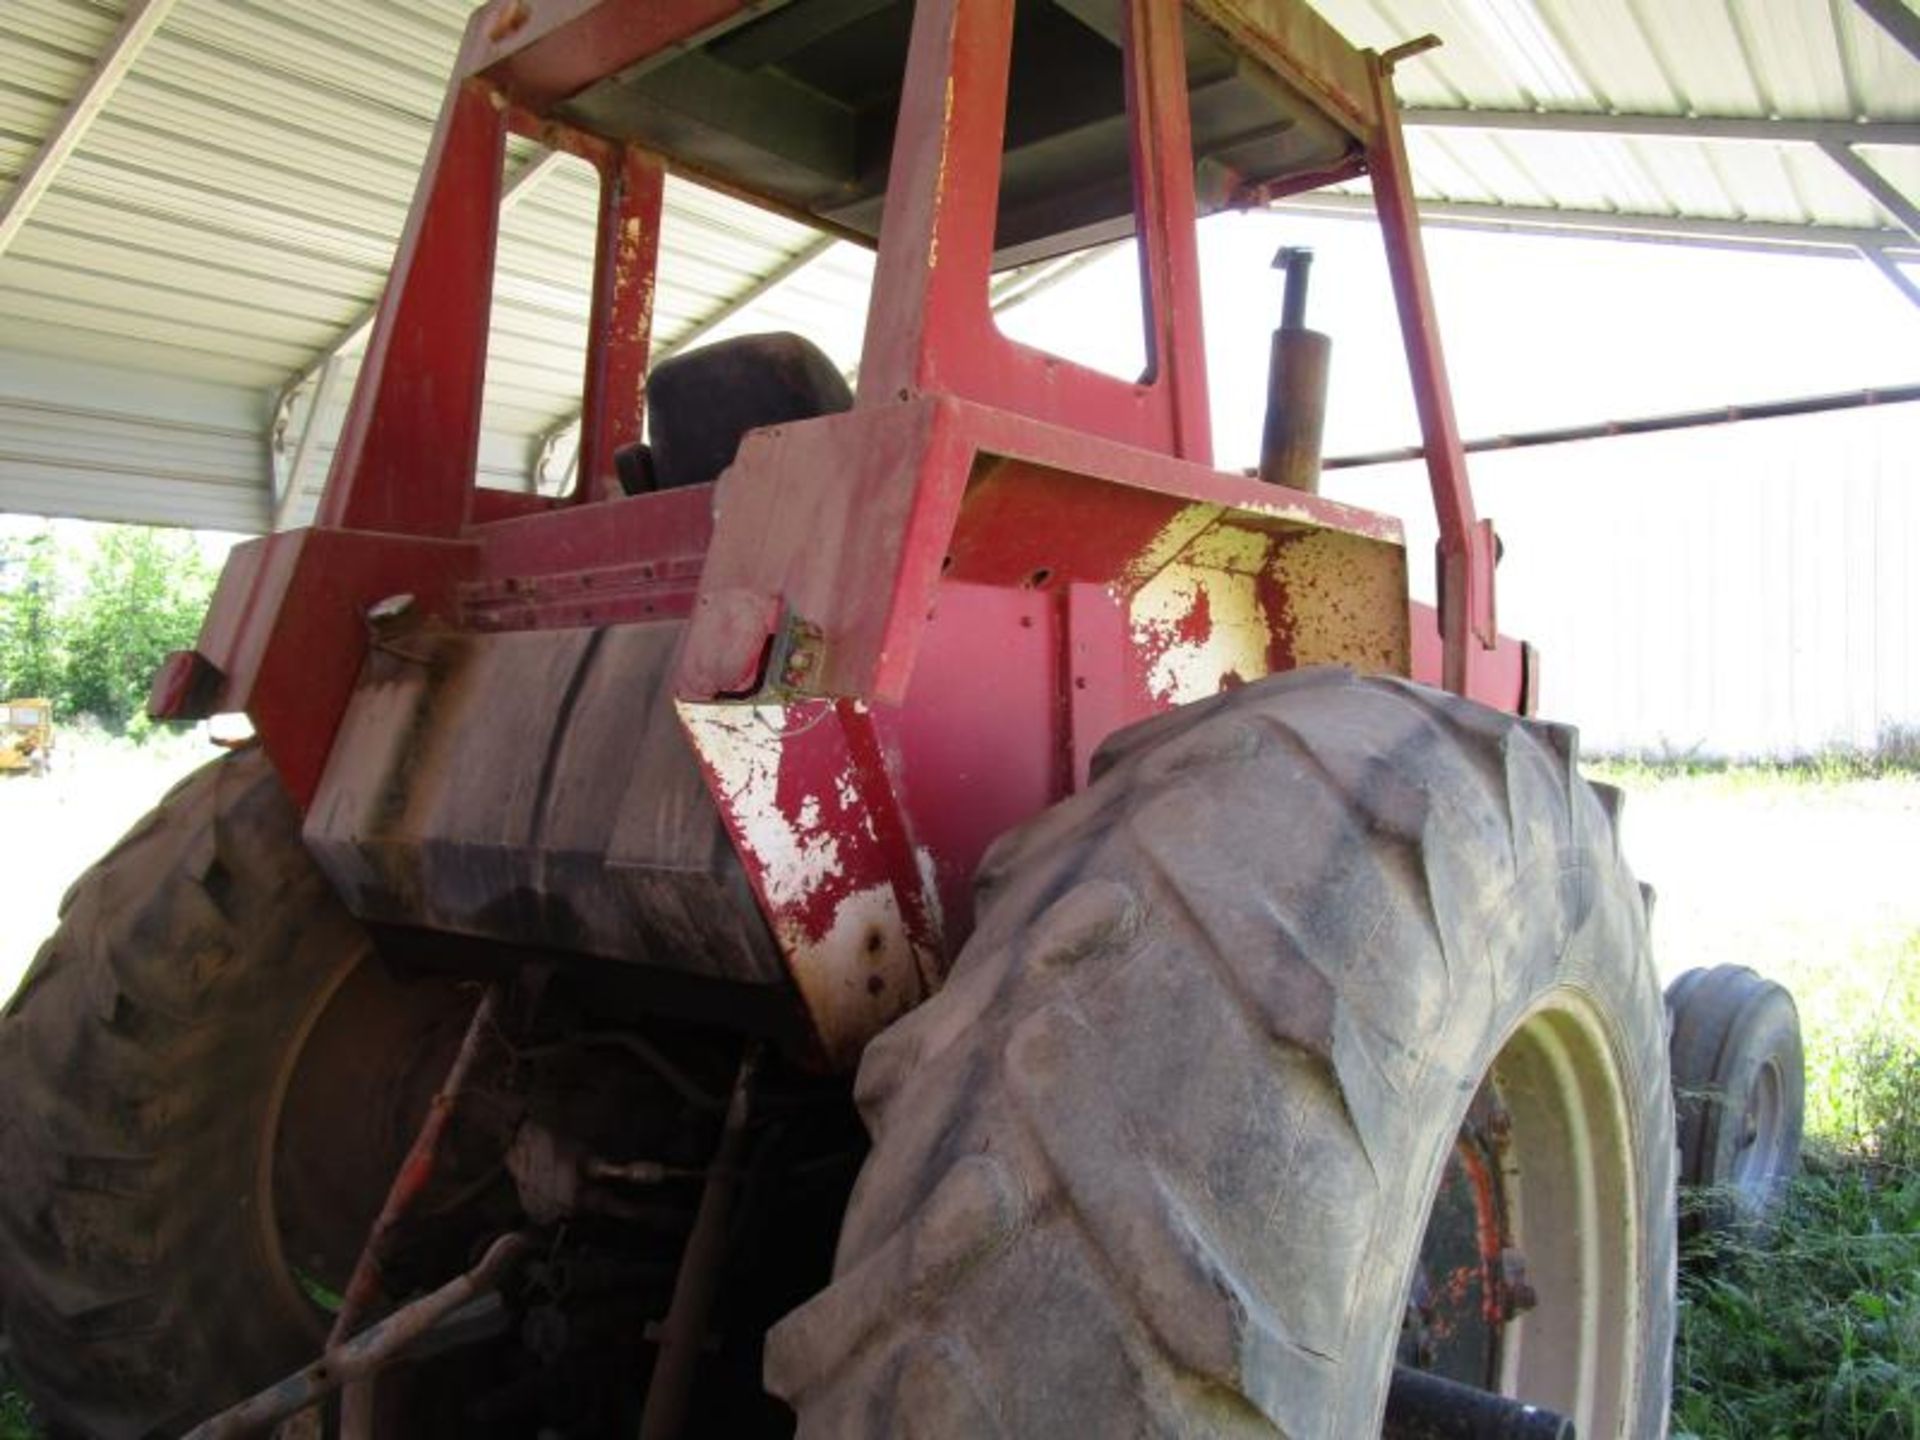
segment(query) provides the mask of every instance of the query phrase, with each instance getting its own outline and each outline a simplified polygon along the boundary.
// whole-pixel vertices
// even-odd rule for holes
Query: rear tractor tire
[[[15,1373],[55,1432],[129,1437],[177,1431],[311,1358],[326,1334],[325,1292],[339,1288],[471,1009],[471,999],[439,981],[400,985],[372,961],[366,935],[337,903],[300,843],[298,818],[262,753],[252,750],[212,763],[181,784],[68,892],[61,921],[0,1018],[0,1310]]]
[[[1275,1435],[1343,1440],[1380,1433],[1396,1362],[1561,1412],[1586,1440],[1636,1440],[1665,1433],[1674,1306],[1674,1144],[1665,1037],[1641,894],[1619,852],[1608,805],[1576,775],[1571,731],[1524,722],[1402,682],[1307,670],[1246,687],[1122,732],[1102,750],[1091,787],[998,843],[980,870],[978,927],[943,991],[868,1047],[855,1091],[875,1143],[848,1210],[831,1286],[771,1332],[765,1378],[799,1410],[801,1436]]]
[[[1670,1060],[1676,1104],[1681,1184],[1685,1197],[1680,1220],[1682,1238],[1729,1231],[1762,1235],[1771,1227],[1798,1166],[1804,1125],[1804,1057],[1798,1011],[1788,990],[1742,965],[1724,965],[1690,971],[1676,978],[1665,993],[1671,1028]]]

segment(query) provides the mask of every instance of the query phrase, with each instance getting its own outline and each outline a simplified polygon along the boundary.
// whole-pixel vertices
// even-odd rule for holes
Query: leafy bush
[[[60,585],[54,539],[51,533],[45,532],[0,544],[0,575],[6,586],[0,597],[0,659],[0,695],[53,696],[61,690],[63,661],[60,632]]]
[[[1920,1176],[1920,1052],[1894,1037],[1873,1033],[1857,1045],[1842,1086],[1842,1117],[1850,1132],[1844,1137],[1852,1151],[1882,1169]]]
[[[60,716],[92,715],[111,728],[144,729],[144,705],[152,675],[168,651],[191,646],[210,597],[215,574],[193,534],[142,527],[113,525],[77,527],[71,536],[51,531],[0,538],[0,695],[51,697]]]

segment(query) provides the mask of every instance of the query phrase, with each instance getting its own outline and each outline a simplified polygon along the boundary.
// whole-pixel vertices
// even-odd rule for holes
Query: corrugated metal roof
[[[1319,0],[1319,9],[1357,44],[1384,49],[1425,32],[1444,36],[1444,46],[1407,62],[1395,73],[1398,92],[1409,110],[1495,111],[1486,127],[1415,128],[1409,145],[1423,196],[1465,202],[1873,229],[1908,242],[1871,198],[1814,143],[1638,134],[1618,117],[1725,118],[1767,122],[1836,121],[1854,126],[1864,146],[1880,125],[1920,121],[1920,60],[1855,4],[1822,0],[1748,0],[1655,4],[1597,0]],[[1910,196],[1920,197],[1920,146],[1868,146],[1865,157]],[[1556,116],[1608,116],[1621,126],[1616,135],[1559,133],[1550,128]],[[1532,112],[1542,129],[1496,128],[1514,112]]]
[[[469,0],[176,0],[0,260],[0,350],[274,396],[359,330],[383,283],[467,13]],[[1920,58],[1848,0],[1319,0],[1321,10],[1356,43],[1384,48],[1431,31],[1448,43],[1399,69],[1418,188],[1446,217],[1745,227],[1775,242],[1865,246],[1882,257],[1920,254],[1920,245],[1831,153],[1842,142],[1910,200],[1920,196]],[[850,369],[857,359],[871,257],[776,216],[673,181],[663,236],[656,347],[749,328],[798,328]],[[496,483],[526,483],[546,438],[576,410],[592,240],[591,172],[569,162],[542,167],[503,222],[482,469]],[[124,10],[110,0],[10,0],[0,11],[0,178],[24,173],[114,41]],[[143,518],[205,516],[205,507],[156,503],[191,452],[173,453],[136,424],[97,472]],[[0,506],[46,506],[47,484],[24,481],[0,414]],[[349,386],[336,383],[303,469],[319,476]],[[311,384],[278,420],[283,464],[314,401]],[[1737,138],[1698,130],[1700,115],[1780,128]],[[234,524],[258,525],[268,509],[258,500],[223,511]],[[113,408],[110,392],[75,398],[76,415]],[[335,382],[350,381],[355,361],[348,346]],[[535,157],[516,141],[510,174]],[[1811,131],[1805,122],[1840,122],[1845,131]]]
[[[353,331],[376,301],[402,227],[469,6],[464,0],[179,0],[0,262],[0,347],[274,393]],[[539,438],[577,411],[593,241],[593,178],[586,165],[557,156],[502,221],[481,470],[492,483],[525,484]],[[656,337],[666,347],[818,240],[806,227],[677,181],[669,183]],[[92,0],[11,0],[0,12],[0,174],[19,175],[115,36],[121,7]],[[849,367],[857,352],[865,289],[860,257],[835,257],[775,299]],[[0,491],[0,503],[45,503],[45,488],[10,472],[0,443],[0,474],[22,482]],[[340,383],[321,425],[329,440],[351,387]],[[507,173],[527,165],[536,151],[515,140]],[[324,474],[326,441],[310,454],[307,475]],[[260,514],[230,516],[257,527]]]

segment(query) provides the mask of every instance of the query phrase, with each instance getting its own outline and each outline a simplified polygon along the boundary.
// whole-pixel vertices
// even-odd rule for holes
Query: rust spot
[[[1337,532],[1324,531],[1289,537],[1274,558],[1272,573],[1285,600],[1283,620],[1293,664],[1343,663],[1366,672],[1406,673],[1408,651],[1403,550]]]
[[[511,37],[524,27],[530,18],[530,11],[524,0],[506,0],[490,23],[487,32],[489,42],[497,44]]]
[[[865,941],[865,950],[870,955],[880,954],[884,946],[884,938],[881,932],[876,928],[869,931]]]

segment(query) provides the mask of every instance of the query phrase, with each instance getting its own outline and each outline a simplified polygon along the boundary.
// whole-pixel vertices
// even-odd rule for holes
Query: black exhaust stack
[[[1312,249],[1302,247],[1282,247],[1272,264],[1286,273],[1281,325],[1272,336],[1268,395],[1259,474],[1262,480],[1310,493],[1318,493],[1330,358],[1330,337],[1304,327]]]

